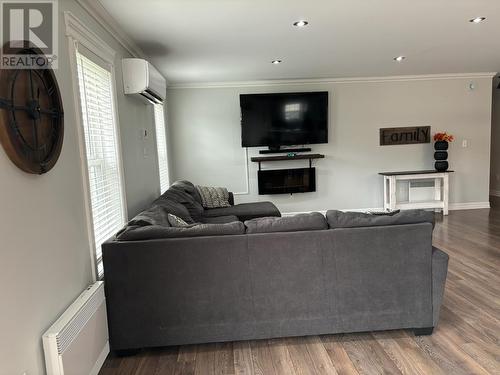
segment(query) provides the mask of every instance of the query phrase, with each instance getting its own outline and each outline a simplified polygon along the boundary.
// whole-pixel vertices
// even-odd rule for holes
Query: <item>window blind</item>
[[[77,66],[80,96],[87,162],[95,252],[95,258],[98,278],[102,278],[104,271],[102,261],[102,254],[101,245],[121,228],[125,222],[125,212],[123,203],[121,175],[116,124],[113,107],[113,100],[112,75],[110,71],[95,63],[84,55],[77,53]]]
[[[160,185],[161,193],[165,192],[169,186],[168,168],[167,147],[166,130],[164,116],[164,108],[163,104],[154,104],[154,114],[155,120],[156,136],[158,159],[159,171]]]

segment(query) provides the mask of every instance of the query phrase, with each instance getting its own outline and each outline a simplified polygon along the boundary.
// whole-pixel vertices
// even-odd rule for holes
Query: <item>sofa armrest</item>
[[[443,299],[447,274],[449,256],[444,252],[437,248],[433,247],[432,250],[432,285],[433,319],[433,326],[436,327],[438,322],[440,309]]]
[[[109,241],[103,244],[103,259],[105,270],[105,285],[110,341],[113,350],[121,350],[146,347],[156,343],[167,345],[191,343],[191,337],[202,335],[198,340],[203,341],[203,330],[218,324],[244,318],[251,309],[251,294],[246,235],[221,236],[161,239],[140,241]]]

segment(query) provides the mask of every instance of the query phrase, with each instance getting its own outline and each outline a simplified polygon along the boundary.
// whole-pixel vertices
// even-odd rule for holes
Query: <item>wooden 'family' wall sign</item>
[[[430,143],[431,139],[430,134],[431,130],[431,126],[424,126],[420,127],[409,127],[387,128],[380,128],[380,146],[395,145],[417,144],[424,143]]]

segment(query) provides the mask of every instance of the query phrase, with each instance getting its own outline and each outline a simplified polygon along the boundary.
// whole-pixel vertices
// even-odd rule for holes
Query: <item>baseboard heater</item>
[[[86,289],[45,333],[42,338],[45,356],[47,375],[97,375],[109,351],[109,341],[106,308],[103,281],[98,281]]]

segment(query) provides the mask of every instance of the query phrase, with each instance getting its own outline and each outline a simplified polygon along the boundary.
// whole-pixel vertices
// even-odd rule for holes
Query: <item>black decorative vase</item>
[[[440,172],[444,172],[445,171],[449,168],[449,164],[447,160],[448,156],[448,152],[447,152],[449,145],[447,141],[436,141],[434,145],[435,151],[434,155],[435,163],[435,169]]]

